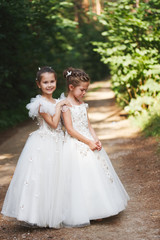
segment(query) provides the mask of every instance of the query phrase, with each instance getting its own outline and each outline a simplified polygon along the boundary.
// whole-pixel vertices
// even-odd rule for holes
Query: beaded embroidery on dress
[[[63,203],[64,211],[64,220],[63,224],[67,226],[82,226],[90,224],[90,220],[108,217],[116,214],[125,209],[129,197],[115,171],[106,152],[102,147],[102,151],[94,151],[90,150],[89,146],[72,137],[66,132],[65,136],[63,156],[64,161],[65,197],[64,195],[65,202]],[[72,105],[72,107],[64,107],[61,111],[66,111],[70,110],[73,127],[81,134],[86,137],[93,140],[93,137],[89,131],[87,113],[88,104],[83,103],[80,105]]]
[[[63,131],[61,129],[61,121],[56,129],[52,129],[39,114],[38,111],[48,113],[53,116],[55,113],[55,107],[59,100],[56,100],[55,104],[50,102],[38,94],[36,98],[32,98],[30,103],[26,106],[29,111],[29,116],[33,118],[37,118],[39,129],[31,133],[26,143],[20,156],[11,182],[6,195],[2,210],[2,214],[6,216],[15,218],[21,221],[24,221],[30,224],[37,225],[41,227],[51,227],[58,228],[61,226],[62,218],[62,187],[61,178],[62,158],[62,148],[64,137]]]

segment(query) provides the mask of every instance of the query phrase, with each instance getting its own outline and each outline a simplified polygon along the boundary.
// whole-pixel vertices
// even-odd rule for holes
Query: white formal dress
[[[63,131],[61,129],[61,122],[56,129],[52,129],[39,114],[38,111],[48,113],[53,116],[55,113],[55,108],[58,101],[57,99],[55,105],[40,95],[37,95],[36,98],[32,98],[30,103],[26,106],[29,111],[29,116],[33,118],[36,117],[39,125],[39,129],[31,133],[24,147],[19,159],[12,179],[5,198],[2,210],[2,214],[6,216],[15,218],[22,221],[42,227],[51,227],[58,228],[61,226],[63,214],[62,211],[62,187],[63,185],[61,173],[62,163],[62,148],[64,137]]]
[[[125,209],[129,197],[115,171],[107,154],[103,148],[101,151],[93,151],[85,144],[72,137],[66,132],[64,144],[63,155],[64,187],[63,208],[64,220],[63,222],[64,226],[80,226],[89,225],[91,220],[109,217],[117,214]],[[93,139],[88,127],[87,110],[88,104],[83,103],[80,105],[72,105],[72,107],[64,107],[62,111],[70,111],[72,120],[73,127],[86,138]]]

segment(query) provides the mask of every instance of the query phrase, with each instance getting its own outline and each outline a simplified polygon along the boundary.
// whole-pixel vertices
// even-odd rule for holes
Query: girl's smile
[[[41,79],[41,81],[39,82],[37,82],[38,87],[41,89],[42,93],[42,95],[53,95],[51,94],[55,91],[56,87],[56,81],[54,73],[50,73],[46,72],[47,73],[43,73]]]

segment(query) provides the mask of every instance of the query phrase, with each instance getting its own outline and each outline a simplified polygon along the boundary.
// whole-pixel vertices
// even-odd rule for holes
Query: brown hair
[[[81,82],[90,82],[90,78],[89,77],[82,69],[78,69],[70,67],[66,69],[65,69],[63,73],[64,78],[66,78],[67,82],[67,88],[69,92],[69,85],[71,84],[75,87],[80,85]]]
[[[39,69],[36,75],[36,81],[40,82],[42,77],[42,74],[45,73],[53,73],[55,77],[55,78],[57,82],[57,76],[56,72],[51,68],[53,67],[45,66],[43,67],[39,67]]]

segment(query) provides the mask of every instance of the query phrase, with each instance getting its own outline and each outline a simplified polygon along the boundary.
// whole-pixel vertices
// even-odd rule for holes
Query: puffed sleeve
[[[38,95],[34,98],[31,98],[30,103],[26,105],[26,107],[29,111],[29,117],[33,118],[33,119],[38,116],[39,109],[40,105],[40,101],[41,97],[42,96]]]
[[[39,107],[39,112],[43,113],[47,113],[51,115],[52,117],[55,113],[55,110],[56,104],[52,104],[42,99],[40,102]]]
[[[89,106],[87,103],[84,103],[85,106],[88,110]]]
[[[68,111],[69,107],[67,105],[63,105],[61,111],[64,112]],[[61,94],[59,100],[60,101],[64,100],[65,99],[66,99],[64,92],[62,93]]]
[[[66,99],[64,92],[62,92],[59,98],[59,100],[63,100]]]
[[[36,97],[31,99],[30,103],[26,105],[26,107],[29,111],[29,117],[33,118],[33,119],[39,115],[39,112],[43,113],[47,113],[51,115],[52,117],[55,113],[56,104],[54,104],[44,99],[41,95],[37,95]],[[57,104],[57,101],[56,102]]]

